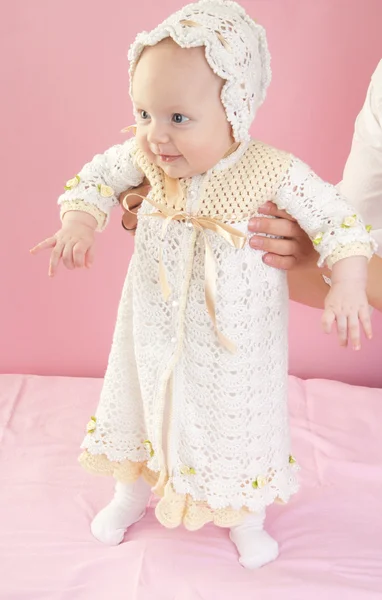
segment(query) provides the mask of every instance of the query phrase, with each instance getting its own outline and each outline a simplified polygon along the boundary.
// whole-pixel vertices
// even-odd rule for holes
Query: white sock
[[[230,538],[236,546],[240,557],[239,561],[242,566],[248,569],[256,569],[276,559],[279,552],[277,543],[263,528],[265,517],[265,510],[257,514],[249,514],[244,521],[244,522],[230,529]]]
[[[151,493],[151,488],[141,477],[137,481],[128,484],[117,482],[115,488],[115,493],[111,502],[95,516],[91,524],[91,532],[96,539],[108,545],[117,545],[123,541],[124,535],[127,528],[138,521],[144,516]]]

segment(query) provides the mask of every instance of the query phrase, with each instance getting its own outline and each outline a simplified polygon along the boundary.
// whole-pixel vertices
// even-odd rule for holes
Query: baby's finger
[[[359,350],[361,346],[360,335],[360,330],[358,314],[356,313],[351,313],[348,317],[348,322],[347,324],[349,336],[354,350]]]
[[[73,259],[75,268],[83,268],[85,265],[85,255],[87,251],[87,246],[88,245],[81,241],[75,244],[73,248]]]
[[[370,315],[370,310],[369,306],[365,306],[360,309],[359,314],[359,319],[362,324],[362,326],[366,335],[368,339],[372,339],[373,336],[372,331],[372,327]]]
[[[67,242],[63,248],[62,257],[64,265],[67,269],[72,270],[76,267],[75,266],[73,258],[73,249],[75,242]]]
[[[330,334],[332,329],[333,324],[335,320],[335,314],[332,309],[328,308],[326,308],[322,316],[322,325],[325,333]]]
[[[336,320],[338,337],[340,345],[346,347],[348,342],[348,321],[346,316],[342,314],[336,316]]]
[[[85,264],[86,268],[91,268],[92,265],[94,261],[94,250],[93,246],[91,246],[86,253],[85,258]]]
[[[61,258],[64,247],[64,243],[59,243],[57,242],[51,254],[49,266],[49,277],[53,277],[55,274],[57,270],[58,265]]]
[[[55,247],[56,243],[56,239],[53,235],[53,237],[48,238],[43,241],[35,246],[30,251],[31,254],[35,254],[42,250],[43,250]]]

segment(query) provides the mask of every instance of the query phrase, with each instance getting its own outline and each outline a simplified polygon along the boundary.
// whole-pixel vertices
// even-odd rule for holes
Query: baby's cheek
[[[146,153],[150,151],[146,136],[142,133],[139,133],[139,130],[138,130],[135,137],[136,137],[136,142],[139,149]]]
[[[140,150],[145,154],[150,162],[155,163],[156,161],[155,155],[151,152],[149,144],[145,135],[138,135],[137,133],[136,139],[137,145]]]

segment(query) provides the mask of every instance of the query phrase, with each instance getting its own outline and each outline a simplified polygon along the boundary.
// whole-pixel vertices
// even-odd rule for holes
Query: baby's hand
[[[354,350],[359,350],[361,346],[360,339],[360,322],[361,322],[366,335],[370,340],[372,336],[372,331],[368,301],[364,287],[363,282],[351,281],[345,281],[333,284],[325,300],[325,310],[323,314],[322,321],[324,331],[329,334],[331,332],[334,321],[336,321],[339,341],[341,346],[347,346],[349,337]]]
[[[89,215],[82,212],[80,217],[71,213],[66,213],[63,221],[62,228],[51,237],[47,238],[29,251],[33,254],[35,254],[42,250],[48,249],[52,249],[49,266],[49,276],[54,277],[59,263],[62,258],[64,264],[68,269],[72,269],[85,267],[90,268],[94,259],[94,247],[96,223],[95,219]]]

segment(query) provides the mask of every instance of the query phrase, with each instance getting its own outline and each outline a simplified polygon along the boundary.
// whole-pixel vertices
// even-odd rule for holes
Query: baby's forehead
[[[166,66],[168,67],[170,63],[183,63],[185,66],[192,62],[197,63],[195,62],[203,63],[208,65],[205,54],[205,48],[203,45],[195,47],[182,47],[178,44],[170,37],[166,37],[155,45],[147,46],[144,48],[138,61],[138,64],[143,61],[155,58],[167,62]]]
[[[224,81],[212,71],[206,59],[204,46],[192,48],[181,48],[172,40],[167,38],[154,46],[147,46],[142,53],[132,77],[131,92],[135,107],[143,108],[152,114],[173,113],[191,114],[195,116],[201,113],[206,114],[206,104],[216,106],[219,102]]]
[[[223,80],[215,74],[208,63],[206,56],[205,46],[201,45],[196,47],[186,48],[180,47],[172,38],[168,37],[153,46],[146,46],[143,50],[132,75],[133,90],[138,85],[140,87],[154,81],[158,84],[169,81],[173,84],[179,81],[179,85],[184,85],[191,82],[198,87],[201,85],[219,87]]]

